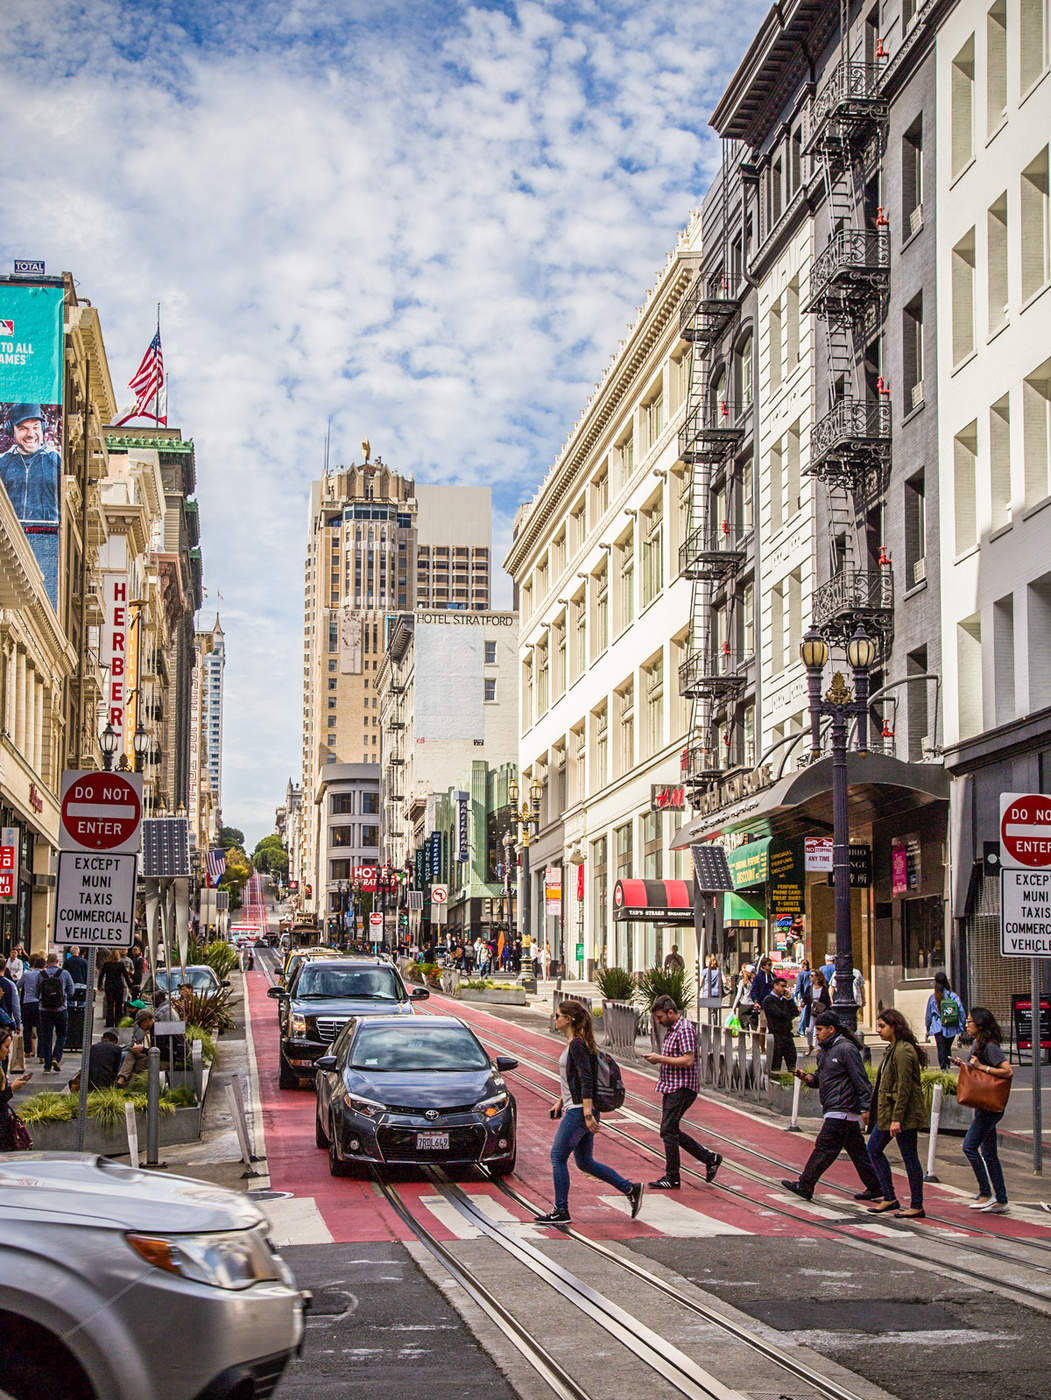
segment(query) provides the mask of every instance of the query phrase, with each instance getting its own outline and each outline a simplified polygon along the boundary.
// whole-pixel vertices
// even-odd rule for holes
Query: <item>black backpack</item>
[[[600,1112],[609,1112],[619,1109],[625,1101],[625,1088],[619,1065],[606,1051],[598,1051],[596,1057],[597,1062],[595,1087],[593,1101],[595,1108]]]
[[[52,975],[42,970],[38,985],[38,999],[40,1008],[46,1010],[57,1010],[61,1009],[65,1000],[65,994],[62,978],[62,972],[59,968]]]

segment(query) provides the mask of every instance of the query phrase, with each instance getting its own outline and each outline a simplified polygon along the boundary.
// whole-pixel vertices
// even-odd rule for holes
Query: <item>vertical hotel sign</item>
[[[63,287],[0,283],[0,478],[44,577],[45,589],[55,609],[58,604],[58,565],[61,488],[63,345]]]
[[[126,721],[129,684],[128,666],[129,650],[129,602],[130,583],[128,574],[108,572],[104,575],[104,616],[101,643],[101,659],[106,671],[106,721],[113,729],[119,739],[114,752],[124,753],[129,728]]]
[[[17,901],[20,854],[19,845],[19,830],[15,827],[4,827],[0,832],[0,905],[11,905]]]

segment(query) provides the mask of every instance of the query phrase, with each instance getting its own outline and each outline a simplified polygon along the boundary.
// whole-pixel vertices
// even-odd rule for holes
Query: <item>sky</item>
[[[713,175],[720,153],[706,122],[768,6],[755,0],[577,0],[577,4],[411,0],[6,0],[0,40],[5,148],[0,267],[16,257],[45,258],[48,272],[72,271],[79,294],[98,306],[118,402],[152,335],[159,301],[169,389],[169,422],[195,441],[206,597],[197,625],[211,627],[218,609],[227,640],[223,816],[254,843],[273,828],[274,810],[300,771],[303,574],[310,480],[320,477],[330,417],[333,464],[359,460],[364,437],[385,462],[421,481],[493,486],[496,606],[509,606],[511,585],[500,569],[516,507],[535,493]]]

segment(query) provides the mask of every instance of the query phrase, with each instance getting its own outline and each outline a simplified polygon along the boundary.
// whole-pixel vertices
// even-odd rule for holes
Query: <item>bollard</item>
[[[253,1178],[262,1175],[251,1166],[258,1159],[252,1154],[243,1101],[240,1091],[240,1085],[228,1080],[225,1088],[235,1132],[245,1170],[242,1174],[243,1179]]]
[[[203,1055],[203,1046],[199,1040],[194,1040],[191,1046],[191,1066],[194,1091],[199,1105],[203,1103],[204,1074]]]
[[[155,1045],[148,1050],[147,1138],[147,1146],[146,1167],[157,1167],[161,1165],[159,1161],[159,1131],[160,1123],[159,1104],[160,1082],[160,1049]]]
[[[942,1084],[936,1084],[933,1089],[929,1145],[927,1165],[924,1180],[928,1182],[938,1182],[939,1179],[934,1170],[943,1098],[943,1088]]]
[[[137,1169],[139,1165],[138,1129],[134,1105],[129,1099],[125,1104],[125,1110],[126,1128],[131,1166]]]
[[[793,1093],[790,1123],[785,1131],[792,1132],[801,1132],[798,1121],[802,1082],[799,1078],[795,1078],[793,1085]]]

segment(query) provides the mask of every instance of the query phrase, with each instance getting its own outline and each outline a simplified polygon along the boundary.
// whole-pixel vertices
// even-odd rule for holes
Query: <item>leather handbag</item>
[[[1011,1086],[1011,1077],[995,1076],[964,1062],[960,1067],[957,1088],[957,1100],[960,1105],[995,1113],[1002,1113],[1006,1108]]]

